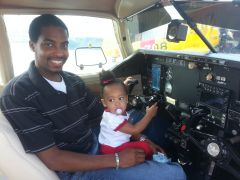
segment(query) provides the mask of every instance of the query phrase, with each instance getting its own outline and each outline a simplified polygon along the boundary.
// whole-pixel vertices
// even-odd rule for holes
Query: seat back
[[[13,180],[25,180],[29,179],[34,180],[59,180],[59,179],[55,172],[48,169],[37,156],[33,154],[26,154],[19,139],[12,127],[0,110],[0,179]]]

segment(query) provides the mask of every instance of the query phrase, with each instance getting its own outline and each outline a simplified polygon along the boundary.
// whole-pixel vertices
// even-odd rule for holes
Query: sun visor
[[[148,7],[152,6],[160,0],[149,0],[145,1],[127,0],[117,0],[116,6],[115,8],[117,17],[121,19],[123,19],[139,12]]]
[[[194,22],[204,24],[227,28],[230,29],[240,30],[240,24],[238,19],[240,16],[240,3],[238,2],[239,3],[232,1],[234,2],[211,2],[213,3],[205,2],[196,2],[194,7],[192,3],[179,3],[180,7],[184,9],[184,10],[187,14]]]

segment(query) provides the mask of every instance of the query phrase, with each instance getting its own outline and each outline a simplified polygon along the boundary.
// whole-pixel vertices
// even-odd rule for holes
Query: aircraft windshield
[[[213,1],[209,2],[205,1],[176,1],[177,9],[181,9],[182,13],[177,11],[172,4],[168,3],[167,5],[157,4],[151,7],[146,10],[124,19],[124,20],[133,50],[142,49],[149,49],[158,51],[161,50],[174,50],[190,52],[195,52],[208,53],[212,51],[209,48],[194,30],[189,27],[185,41],[181,41],[177,43],[167,41],[166,36],[169,23],[174,19],[183,20],[182,12],[197,26],[197,27],[203,35],[215,50],[216,52],[225,53],[240,54],[240,26],[237,18],[240,17],[240,5],[230,1]],[[186,18],[184,21],[187,24]]]

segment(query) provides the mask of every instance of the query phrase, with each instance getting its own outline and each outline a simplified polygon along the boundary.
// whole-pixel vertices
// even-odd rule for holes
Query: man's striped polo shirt
[[[87,152],[91,146],[92,140],[92,133],[91,129],[99,125],[102,118],[103,108],[98,99],[94,96],[91,93],[80,78],[72,73],[64,72],[60,73],[65,82],[67,90],[67,94],[56,90],[41,76],[34,64],[34,62],[32,62],[28,71],[10,81],[2,94],[0,101],[0,108],[14,129],[21,141],[26,152],[39,152],[55,145],[62,149],[79,152]]]

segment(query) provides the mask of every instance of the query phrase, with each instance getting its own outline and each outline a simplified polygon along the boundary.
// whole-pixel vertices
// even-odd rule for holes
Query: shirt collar
[[[36,88],[38,88],[40,92],[45,94],[48,95],[52,95],[57,93],[57,90],[54,89],[42,76],[39,72],[39,71],[35,65],[35,63],[36,62],[32,61],[28,70],[29,77],[32,82]],[[60,72],[60,73],[64,80],[65,80],[65,78],[65,77],[64,73]],[[67,82],[65,81],[66,84],[67,87]]]

